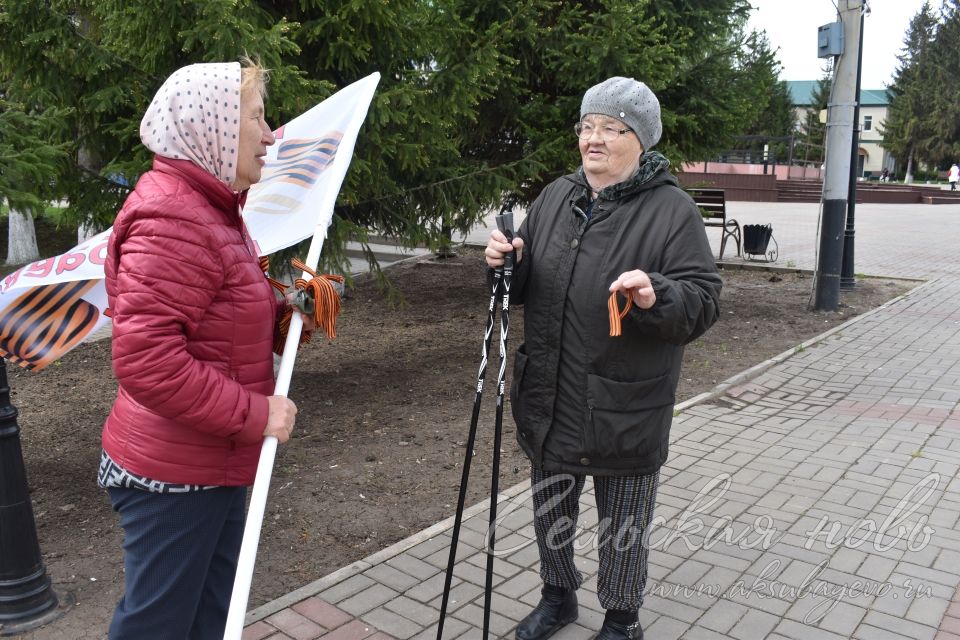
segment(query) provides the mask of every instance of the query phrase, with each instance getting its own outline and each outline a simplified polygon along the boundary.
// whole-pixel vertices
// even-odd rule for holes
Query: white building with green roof
[[[885,167],[893,174],[896,170],[896,162],[892,155],[880,145],[883,139],[882,126],[889,107],[889,97],[887,89],[861,89],[859,121],[860,135],[858,150],[858,175],[862,177],[877,177]],[[796,130],[802,130],[808,110],[812,108],[813,102],[812,98],[818,81],[786,81],[791,94],[796,116]]]

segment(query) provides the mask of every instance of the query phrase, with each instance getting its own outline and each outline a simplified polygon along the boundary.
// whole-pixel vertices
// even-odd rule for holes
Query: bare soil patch
[[[301,351],[290,392],[300,409],[295,436],[278,454],[249,606],[258,606],[423,529],[454,513],[489,297],[480,251],[467,249],[449,260],[425,259],[391,267],[387,275],[406,303],[392,308],[369,276],[360,277],[348,291],[335,342],[319,338]],[[36,638],[102,638],[123,582],[120,529],[105,494],[96,485],[100,430],[115,393],[108,340],[82,345],[49,370],[34,375],[8,366],[13,401],[20,411],[22,440],[41,546],[48,571],[57,589],[74,593],[77,603],[62,619],[23,637]],[[737,270],[724,272],[721,322],[687,348],[679,395],[682,400],[713,388],[717,383],[912,288],[916,283],[876,279],[861,280],[853,292],[845,293],[839,313],[807,312],[812,280],[801,275]],[[468,505],[483,499],[491,472],[495,356],[488,377]],[[513,420],[505,418],[501,488],[526,479],[530,467],[515,442]],[[522,307],[511,311],[510,352],[523,340]]]

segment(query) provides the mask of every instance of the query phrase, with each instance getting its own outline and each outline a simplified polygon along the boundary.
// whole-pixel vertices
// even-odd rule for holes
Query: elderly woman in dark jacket
[[[510,301],[525,305],[525,343],[517,350],[511,398],[519,443],[531,460],[536,532],[544,584],[541,602],[517,627],[517,640],[543,640],[577,618],[576,590],[583,580],[574,564],[573,543],[579,498],[587,474],[593,475],[600,521],[598,597],[607,614],[597,640],[642,639],[638,618],[647,575],[648,549],[641,543],[654,509],[660,467],[667,459],[669,434],[684,345],[703,334],[718,318],[721,283],[698,209],[669,172],[666,157],[648,150],[657,143],[662,132],[659,101],[645,84],[629,78],[613,77],[589,89],[582,100],[580,120],[576,126],[583,166],[548,185],[532,205],[511,246],[499,231],[493,231],[485,253],[490,267],[502,265],[505,252],[516,250],[517,260]],[[619,337],[611,337],[610,295],[629,306]]]

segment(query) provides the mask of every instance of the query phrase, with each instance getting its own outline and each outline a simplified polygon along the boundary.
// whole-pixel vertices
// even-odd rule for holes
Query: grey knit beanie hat
[[[659,101],[647,85],[634,79],[617,76],[610,78],[588,89],[582,100],[580,119],[591,113],[601,114],[620,120],[635,132],[644,150],[649,150],[659,141],[662,132],[661,113]]]

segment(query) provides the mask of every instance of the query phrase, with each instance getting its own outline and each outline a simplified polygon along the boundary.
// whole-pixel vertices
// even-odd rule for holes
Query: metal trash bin
[[[772,228],[772,224],[754,225],[743,225],[743,252],[747,257],[748,260],[757,260],[767,262],[771,262],[776,261],[778,254],[778,246],[776,241],[773,237]],[[769,244],[772,239],[774,244],[774,249],[768,251]],[[753,256],[760,256],[758,259]]]

